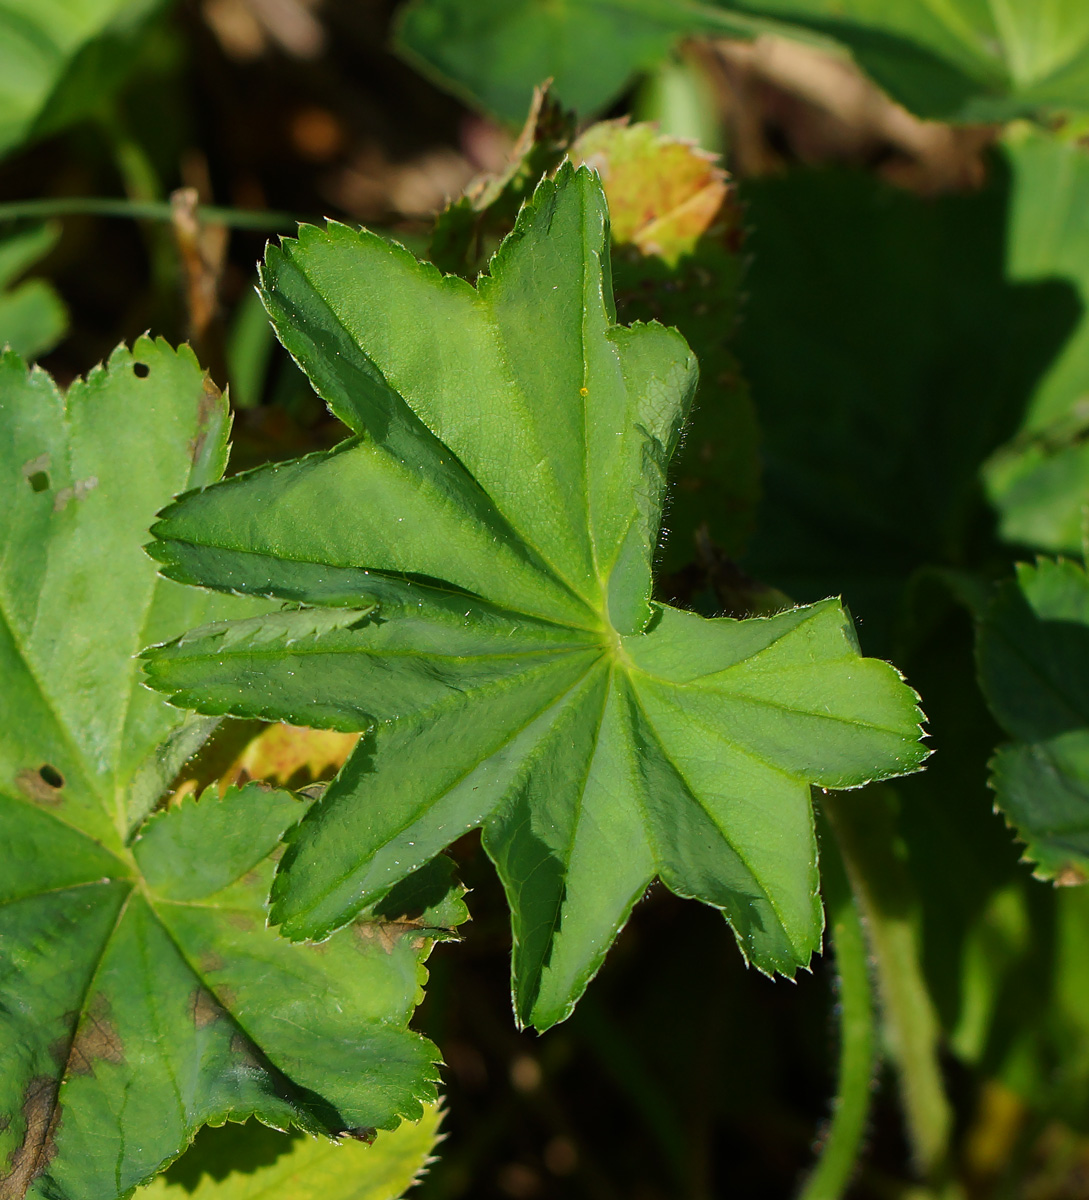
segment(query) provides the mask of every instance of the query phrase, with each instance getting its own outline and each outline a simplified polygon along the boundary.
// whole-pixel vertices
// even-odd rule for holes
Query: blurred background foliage
[[[1088,613],[1076,567],[1059,598],[992,590],[1033,554],[1084,555],[1089,473],[1089,7],[1081,0],[737,0],[409,0],[0,0],[0,340],[39,360],[65,384],[144,329],[193,344],[236,408],[234,470],[333,444],[344,434],[273,339],[252,287],[264,237],[325,216],[375,227],[472,279],[538,178],[568,152],[603,169],[614,217],[614,273],[621,320],[657,318],[683,329],[704,367],[698,406],[677,464],[662,556],[661,597],[712,614],[744,615],[842,593],[855,615],[862,649],[895,661],[922,695],[936,754],[924,775],[828,803],[864,926],[879,1015],[871,1110],[851,1197],[1070,1200],[1089,1197],[1089,889],[1038,880],[988,788],[988,761],[1008,735],[1051,774],[1011,815],[1023,841],[1051,837],[1036,874],[1075,885],[1089,874],[1089,756],[1047,738],[1089,736],[1081,658]],[[417,1193],[424,1200],[559,1197],[654,1200],[792,1196],[803,1184],[832,1112],[839,1040],[836,963],[827,955],[793,986],[746,971],[720,919],[653,889],[571,1021],[540,1038],[516,1032],[509,1012],[506,906],[473,836],[455,847],[474,917],[463,944],[438,948],[420,1023],[446,1056],[446,1141]],[[303,784],[330,777],[349,748],[335,739],[232,722],[178,783],[182,791],[224,774]],[[158,1188],[256,1196],[255,1172],[285,1196],[293,1140],[230,1128],[206,1133]],[[975,660],[1005,635],[1004,603],[1027,647],[1028,672],[997,666],[981,691]],[[1040,687],[1062,697],[1063,720],[1037,735],[1006,714]],[[668,139],[692,139],[722,161]]]

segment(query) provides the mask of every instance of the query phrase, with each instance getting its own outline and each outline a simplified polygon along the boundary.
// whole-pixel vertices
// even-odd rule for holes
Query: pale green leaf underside
[[[134,654],[149,638],[172,635],[196,620],[252,612],[255,602],[186,588],[160,578],[141,548],[154,513],[174,492],[217,479],[226,457],[227,407],[188,351],[143,339],[61,395],[48,376],[9,354],[0,358],[0,488],[6,500],[0,540],[0,697],[0,995],[0,1197],[103,1200],[126,1193],[179,1154],[202,1123],[246,1116],[327,1133],[357,1126],[391,1125],[433,1094],[434,1048],[406,1028],[417,997],[426,945],[414,935],[385,940],[347,930],[322,954],[290,945],[266,927],[266,902],[273,866],[269,854],[305,808],[292,796],[255,787],[201,799],[143,821],[216,722],[185,714],[142,686]]]
[[[152,550],[174,578],[317,605],[197,631],[148,653],[148,680],[178,703],[212,713],[253,714],[370,732],[289,842],[273,891],[273,917],[290,938],[323,938],[467,830],[479,827],[511,901],[517,1016],[542,1028],[566,1017],[645,887],[656,877],[725,911],[748,958],[762,970],[792,973],[820,945],[821,921],[809,784],[840,788],[913,769],[922,760],[915,697],[889,666],[861,658],[842,607],[834,600],[762,621],[710,621],[650,604],[651,568],[668,465],[695,380],[694,364],[680,336],[656,326],[613,326],[605,203],[595,175],[566,168],[541,186],[476,288],[436,272],[369,234],[314,230],[270,253],[263,273],[267,302],[280,336],[332,407],[358,434],[333,452],[254,472],[181,499],[163,514]]]
[[[1040,560],[1035,566],[1019,565],[1016,580],[1003,584],[980,624],[977,648],[981,683],[995,717],[1016,741],[999,749],[991,764],[991,782],[999,806],[1026,845],[1026,857],[1036,864],[1038,875],[1069,884],[1089,880],[1089,580],[1083,567],[1072,562]]]

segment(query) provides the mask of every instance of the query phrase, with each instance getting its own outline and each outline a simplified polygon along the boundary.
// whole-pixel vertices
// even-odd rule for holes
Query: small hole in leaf
[[[34,492],[39,493],[49,488],[49,477],[47,473],[43,471],[38,471],[31,474],[27,477],[29,484]]]
[[[58,790],[64,787],[64,779],[60,772],[51,765],[47,763],[40,768],[39,774],[44,783],[50,787]]]
[[[135,362],[133,365],[133,373],[139,378],[146,378],[150,373],[150,368],[147,364],[140,362]]]

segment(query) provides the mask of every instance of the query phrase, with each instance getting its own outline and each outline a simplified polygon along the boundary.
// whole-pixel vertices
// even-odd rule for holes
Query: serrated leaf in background
[[[201,619],[253,611],[254,601],[183,588],[159,577],[142,548],[153,513],[175,492],[219,478],[227,452],[228,408],[189,352],[143,338],[61,394],[48,376],[10,353],[0,358],[0,484],[7,500],[0,558],[0,837],[6,860],[0,886],[0,984],[6,1000],[0,1019],[0,1196],[108,1200],[147,1180],[182,1150],[202,1123],[257,1114],[270,1124],[328,1132],[393,1124],[433,1094],[435,1050],[406,1028],[419,992],[434,917],[459,919],[446,882],[405,883],[402,912],[371,913],[321,951],[290,946],[266,927],[266,901],[279,835],[305,811],[299,800],[256,786],[205,796],[145,819],[216,722],[174,709],[139,684],[134,654],[143,642]]]
[[[991,781],[998,805],[1014,827],[1039,875],[1067,885],[1089,881],[1089,580],[1083,567],[1068,561],[1039,560],[1035,566],[1018,565],[1016,580],[1004,583],[980,622],[977,649],[981,685],[995,717],[1015,742],[1000,748],[991,765]]]
[[[440,1139],[438,1105],[427,1105],[420,1121],[402,1123],[396,1130],[379,1132],[371,1145],[350,1140],[337,1144],[324,1139],[297,1135],[289,1137],[251,1122],[241,1127],[232,1125],[202,1131],[191,1150],[160,1177],[136,1193],[138,1200],[319,1200],[399,1200],[424,1171]]]
[[[54,226],[43,225],[0,234],[0,349],[7,347],[29,361],[53,348],[67,332],[68,318],[65,306],[53,287],[45,280],[37,278],[18,283],[19,278],[54,247],[60,231]]]
[[[700,387],[681,447],[670,466],[671,490],[666,519],[670,532],[663,552],[662,570],[674,570],[693,560],[697,531],[705,531],[730,557],[740,555],[752,530],[760,489],[759,431],[749,391],[730,345],[735,329],[741,277],[741,215],[731,183],[715,157],[686,142],[661,135],[651,125],[602,122],[584,132],[572,149],[572,158],[598,169],[609,205],[613,250],[613,280],[620,321],[656,320],[679,329],[700,359]]]
[[[1010,167],[1010,208],[1007,241],[1008,269],[1011,279],[1026,281],[1061,280],[1073,288],[1082,305],[1081,319],[1035,389],[1015,436],[988,460],[983,474],[988,496],[999,515],[999,531],[1007,542],[1049,552],[1081,553],[1084,506],[1089,502],[1089,444],[1085,436],[1089,423],[1089,325],[1089,224],[1084,217],[1089,203],[1089,151],[1074,134],[1054,134],[1018,124],[1007,131],[1001,144]]]
[[[252,472],[182,499],[162,513],[154,552],[173,578],[326,606],[195,632],[146,654],[149,681],[185,706],[368,731],[340,774],[290,840],[274,889],[273,918],[291,938],[326,936],[467,830],[479,826],[509,896],[514,934],[514,994],[518,1020],[545,1028],[567,1017],[647,883],[659,875],[675,893],[702,899],[727,914],[744,952],[762,971],[792,973],[820,946],[821,922],[809,782],[837,788],[912,770],[922,761],[915,697],[888,665],[860,658],[849,620],[836,600],[757,621],[707,620],[650,602],[651,568],[668,465],[695,381],[695,364],[681,336],[658,325],[617,326],[613,320],[606,202],[596,175],[569,165],[541,184],[476,289],[364,231],[308,228],[267,255],[262,286],[279,335],[331,406],[357,433],[331,452]]]
[[[730,11],[799,25],[843,43],[867,72],[898,101],[924,118],[989,123],[1061,110],[1089,110],[1089,8],[1079,0],[1008,0],[1000,5],[968,0],[947,0],[939,5],[925,0],[727,0]]]

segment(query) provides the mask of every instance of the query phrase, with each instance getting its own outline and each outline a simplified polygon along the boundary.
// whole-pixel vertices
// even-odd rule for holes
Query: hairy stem
[[[876,1058],[876,1033],[866,943],[860,916],[834,836],[826,826],[822,844],[822,885],[828,917],[828,929],[836,966],[840,1036],[839,1075],[831,1122],[821,1147],[820,1156],[799,1195],[799,1200],[836,1200],[843,1195],[855,1171],[867,1123]]]
[[[940,1186],[947,1180],[952,1111],[944,1090],[939,1057],[940,1026],[923,977],[918,944],[917,903],[909,875],[896,850],[895,795],[887,786],[871,786],[863,791],[826,796],[823,808],[835,833],[852,890],[858,902],[875,967],[885,1040],[898,1075],[908,1137],[917,1171],[930,1186]]]

